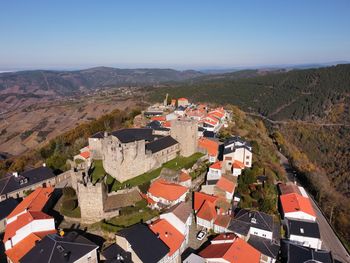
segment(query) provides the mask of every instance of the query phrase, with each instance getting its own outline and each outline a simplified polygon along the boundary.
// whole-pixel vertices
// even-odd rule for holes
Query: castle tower
[[[169,94],[167,93],[163,103],[164,106],[167,106],[168,104],[168,98]]]
[[[107,198],[107,191],[106,186],[104,182],[99,182],[94,185],[89,181],[86,183],[82,181],[77,181],[77,192],[78,200],[81,212],[81,223],[93,223],[101,220],[105,218],[104,208],[104,204]]]
[[[195,120],[187,119],[180,119],[178,120],[173,120],[171,123],[171,136],[179,142],[180,146],[180,154],[185,157],[187,157],[197,152],[198,142],[198,125],[196,121]]]

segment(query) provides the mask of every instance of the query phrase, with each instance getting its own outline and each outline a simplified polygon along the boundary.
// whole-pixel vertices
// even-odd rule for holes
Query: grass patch
[[[184,168],[186,169],[190,168],[196,163],[198,159],[205,155],[201,153],[196,153],[188,157],[185,157],[179,156],[172,160],[164,164],[159,168],[136,177],[121,183],[115,180],[113,185],[112,187],[112,191],[116,191],[122,189],[126,187],[130,187],[142,185],[146,183],[159,176],[160,173],[163,167],[178,171]]]
[[[95,160],[93,164],[93,168],[91,172],[90,170],[91,174],[92,182],[94,183],[100,179],[104,176],[106,175],[106,173],[103,167],[102,160]]]
[[[73,188],[69,187],[63,189],[63,194],[60,207],[60,213],[65,216],[76,218],[80,218],[81,217],[81,213],[80,208],[77,204],[78,204],[78,202],[75,190]]]

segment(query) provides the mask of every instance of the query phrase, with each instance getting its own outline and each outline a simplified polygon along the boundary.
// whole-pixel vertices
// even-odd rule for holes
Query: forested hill
[[[0,73],[0,94],[15,94],[29,97],[31,96],[58,95],[62,96],[69,95],[86,90],[88,91],[96,88],[105,87],[138,86],[139,85],[153,85],[170,81],[180,81],[204,75],[200,72],[191,70],[183,71],[179,71],[171,69],[123,69],[104,67],[98,67],[84,70],[72,71],[56,71],[40,70],[5,73]]]
[[[261,76],[250,76],[248,73],[248,78],[232,78],[231,74],[236,74],[238,73],[223,74],[221,78],[216,75],[212,77],[208,76],[204,76],[196,79],[196,81],[191,80],[186,83],[180,83],[156,90],[150,97],[158,100],[168,93],[174,97],[186,96],[192,100],[210,102],[221,104],[233,104],[237,105],[246,111],[254,111],[276,120],[287,119],[310,119],[316,117],[324,117],[331,106],[344,100],[350,96],[350,64],[344,64],[335,66],[315,69],[299,70],[295,70],[278,74],[268,74]],[[348,110],[348,104],[345,109]]]

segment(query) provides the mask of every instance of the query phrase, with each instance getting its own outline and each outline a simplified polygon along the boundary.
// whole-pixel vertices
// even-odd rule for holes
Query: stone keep
[[[180,145],[180,155],[186,157],[190,156],[198,151],[197,149],[198,147],[198,126],[197,121],[189,119],[176,119],[171,122],[171,135],[174,139],[178,141]]]
[[[93,223],[101,220],[105,218],[104,205],[107,198],[107,191],[106,186],[104,182],[99,182],[94,185],[90,182],[85,183],[82,181],[77,181],[77,192],[78,200],[81,212],[81,219],[82,223]]]
[[[119,181],[119,182],[123,182],[148,171],[156,165],[153,162],[152,153],[146,152],[145,145],[146,144],[145,140],[141,140],[127,143],[123,143],[119,141],[117,137],[110,135],[102,140],[103,166],[106,172]]]

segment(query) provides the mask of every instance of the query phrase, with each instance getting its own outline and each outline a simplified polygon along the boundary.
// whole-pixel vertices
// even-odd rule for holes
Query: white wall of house
[[[197,225],[201,226],[207,229],[213,229],[213,219],[212,221],[208,221],[197,216]]]
[[[227,200],[232,200],[233,198],[233,194],[235,193],[231,192],[233,193],[227,192],[225,192],[225,196]]]
[[[250,227],[249,234],[272,240],[273,234],[271,231],[268,231],[253,227]]]
[[[226,233],[228,232],[227,228],[214,224],[213,227],[215,233]]]
[[[315,222],[316,221],[316,217],[306,213],[302,211],[299,211],[295,212],[289,212],[284,214],[284,217],[290,219],[296,219],[307,220]]]
[[[32,221],[28,224],[17,230],[15,235],[9,240],[8,239],[5,243],[5,249],[7,250],[11,248],[21,241],[26,237],[32,233],[38,232],[45,231],[55,230],[55,223],[53,218],[49,219],[34,220]]]
[[[306,247],[310,247],[316,249],[321,249],[322,243],[322,241],[321,240],[317,238],[309,237],[294,235],[290,235],[289,240],[290,240],[299,244]]]
[[[151,199],[157,203],[159,203],[158,202],[168,206],[173,206],[181,202],[183,202],[185,201],[187,192],[186,192],[176,200],[172,201],[165,199],[161,197],[154,196],[148,192],[148,194],[147,194]]]
[[[242,170],[238,168],[233,168],[232,174],[237,177],[237,176],[241,175]]]
[[[261,254],[260,261],[260,263],[275,263],[276,261],[276,259],[275,259],[263,254]]]
[[[165,219],[166,220],[180,232],[181,234],[186,235],[188,230],[188,229],[185,223],[182,222],[175,214],[171,213],[164,213],[166,214],[161,214],[160,217],[161,219]]]
[[[221,178],[222,174],[222,173],[221,169],[217,169],[209,168],[209,170],[207,174],[207,180],[219,180]]]
[[[205,258],[206,262],[211,263],[230,263],[230,262],[222,258],[206,258],[206,260]]]
[[[211,163],[215,163],[217,159],[217,156],[211,155],[209,155],[209,162]]]

